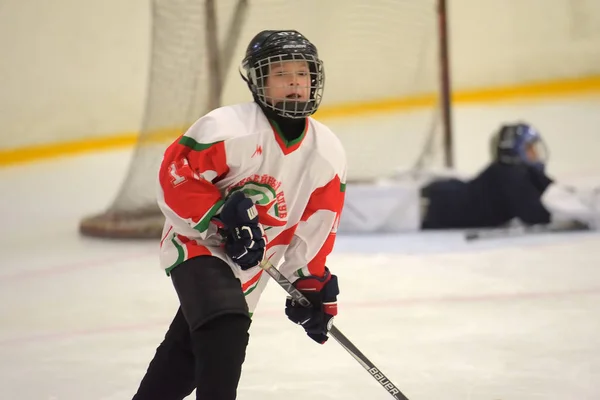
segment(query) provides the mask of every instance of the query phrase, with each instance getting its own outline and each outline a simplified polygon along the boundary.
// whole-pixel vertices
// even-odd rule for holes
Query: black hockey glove
[[[292,299],[287,297],[285,314],[292,322],[302,325],[309,337],[318,343],[322,344],[326,342],[328,338],[327,334],[333,323],[333,318],[337,313],[337,297],[339,290],[337,276],[331,274],[327,267],[323,278],[318,278],[313,276],[301,278],[294,282],[294,286],[310,301],[313,306],[309,308],[304,307]]]
[[[263,259],[265,252],[266,243],[263,229],[259,221],[258,214],[255,206],[251,199],[247,198],[242,191],[236,191],[228,197],[223,206],[220,216],[221,221],[225,226],[226,232],[225,252],[244,270],[257,266]]]

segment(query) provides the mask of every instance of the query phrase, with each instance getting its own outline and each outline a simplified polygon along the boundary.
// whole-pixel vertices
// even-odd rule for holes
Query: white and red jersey
[[[255,202],[267,241],[266,257],[291,281],[307,275],[323,276],[327,256],[332,251],[338,223],[344,200],[346,169],[346,156],[339,139],[323,124],[311,118],[306,118],[306,127],[302,135],[294,141],[287,141],[274,124],[267,119],[260,108],[253,102],[218,108],[196,121],[186,133],[169,146],[164,155],[159,174],[158,203],[166,218],[161,245],[161,264],[168,273],[183,261],[199,255],[213,255],[227,262],[241,282],[244,293],[248,294],[256,288],[263,272],[258,266],[243,272],[226,254],[222,246],[222,238],[212,218],[219,213],[225,198],[233,190],[241,189]]]

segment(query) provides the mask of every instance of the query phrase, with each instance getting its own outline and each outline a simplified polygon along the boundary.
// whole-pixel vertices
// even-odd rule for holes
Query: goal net
[[[249,91],[237,72],[248,42],[259,31],[267,29],[296,29],[315,43],[325,64],[326,80],[323,102],[315,117],[327,123],[339,136],[346,149],[349,164],[348,181],[370,179],[389,175],[398,167],[441,165],[444,153],[441,137],[441,121],[438,104],[440,65],[438,54],[437,0],[304,0],[300,2],[283,0],[152,0],[152,43],[149,78],[143,123],[128,172],[113,203],[102,213],[84,218],[80,225],[81,234],[92,236],[142,238],[160,237],[163,221],[155,200],[157,173],[165,147],[201,116],[217,106],[252,100]]]

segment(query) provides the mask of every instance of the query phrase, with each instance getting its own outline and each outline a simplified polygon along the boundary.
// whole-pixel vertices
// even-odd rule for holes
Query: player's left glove
[[[317,342],[322,344],[326,342],[328,338],[327,334],[333,323],[333,318],[337,313],[337,297],[339,290],[337,276],[331,274],[327,267],[323,278],[312,276],[298,279],[294,282],[294,286],[311,302],[312,307],[308,308],[304,307],[292,299],[287,297],[285,314],[292,322],[302,325],[309,337]]]

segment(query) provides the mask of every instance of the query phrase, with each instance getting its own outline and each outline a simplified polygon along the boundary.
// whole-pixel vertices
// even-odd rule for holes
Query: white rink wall
[[[0,149],[12,148],[136,132],[142,122],[150,49],[150,0],[106,0],[93,2],[76,0],[3,0],[0,4],[0,122],[2,127]],[[236,54],[240,60],[246,43],[255,32],[264,28],[297,28],[318,44],[328,69],[326,104],[408,96],[431,91],[435,85],[434,49],[435,15],[431,10],[432,0],[372,0],[304,0],[301,8],[286,0],[252,0],[251,4],[262,4],[252,9]],[[528,82],[574,78],[600,74],[600,0],[449,0],[450,11],[453,90],[512,85]],[[224,102],[249,100],[246,88],[233,67],[228,74]],[[367,70],[356,67],[352,60],[360,53],[373,59]],[[219,0],[220,7],[227,8],[234,0]]]
[[[463,105],[456,108],[454,112],[455,167],[468,176],[479,172],[490,160],[489,138],[502,122],[521,120],[527,121],[541,131],[549,150],[548,171],[552,177],[571,183],[592,179],[597,187],[600,177],[600,162],[598,158],[598,138],[600,123],[600,95],[579,98],[550,100],[533,103],[477,104]],[[380,177],[396,170],[407,170],[413,166],[426,138],[405,127],[409,126],[420,127],[424,117],[420,111],[403,115],[379,115],[361,119],[357,121],[332,120],[330,126],[338,132],[343,132],[349,165],[348,177],[353,179]],[[433,153],[432,163],[426,164],[434,169],[442,166],[442,155],[440,151]]]
[[[0,49],[2,60],[0,64],[0,148],[7,148],[103,135],[137,130],[141,119],[147,72],[150,10],[146,0],[112,0],[92,1],[70,0],[1,0],[0,5]]]

